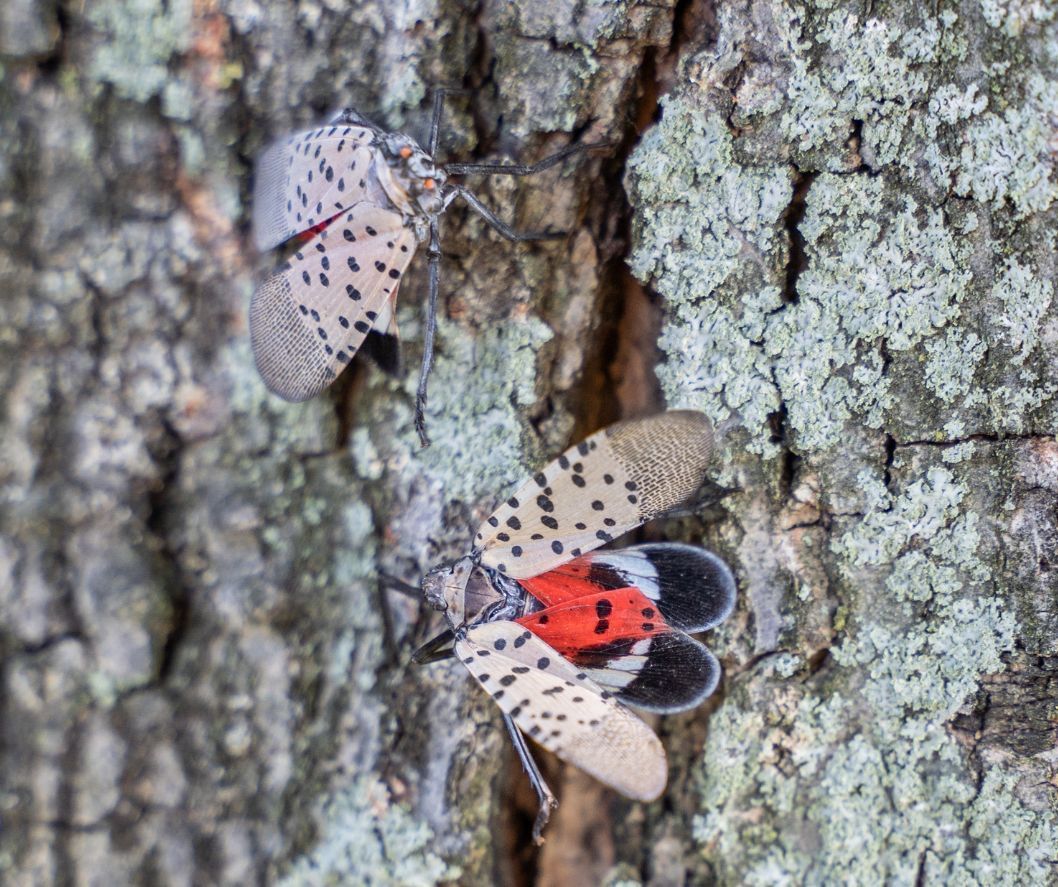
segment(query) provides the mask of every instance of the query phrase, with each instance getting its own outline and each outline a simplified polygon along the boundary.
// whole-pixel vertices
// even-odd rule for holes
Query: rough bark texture
[[[1058,10],[1049,0],[971,0],[938,4],[733,0],[722,4],[520,0],[367,2],[248,0],[7,0],[0,12],[0,381],[0,880],[12,884],[836,883],[1052,883],[1058,851],[1058,554],[1058,309],[1054,296],[1058,191]],[[724,432],[720,482],[737,489],[716,510],[648,531],[708,543],[734,564],[741,588],[737,614],[711,641],[727,667],[720,694],[702,709],[656,722],[671,758],[670,789],[656,805],[631,805],[550,759],[543,762],[563,801],[540,854],[527,841],[533,805],[493,709],[455,666],[411,667],[408,653],[435,625],[417,603],[378,592],[379,570],[414,580],[429,565],[462,551],[477,520],[543,456],[619,415],[654,410],[666,403],[706,410]],[[611,140],[614,151],[527,180],[482,182],[476,192],[521,227],[568,229],[566,242],[512,247],[460,211],[446,217],[442,320],[429,419],[435,446],[419,452],[411,422],[415,372],[392,381],[365,363],[319,400],[295,407],[268,396],[252,368],[245,314],[254,279],[269,265],[249,247],[247,201],[252,157],[273,137],[351,103],[387,125],[420,133],[431,84],[466,85],[475,95],[449,114],[442,156],[535,159],[573,140]],[[417,365],[424,272],[421,258],[403,285],[400,317],[409,368]]]

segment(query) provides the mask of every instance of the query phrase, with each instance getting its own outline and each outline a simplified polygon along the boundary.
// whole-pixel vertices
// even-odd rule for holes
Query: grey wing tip
[[[668,411],[660,415],[669,419],[678,421],[689,426],[697,426],[704,432],[712,436],[713,425],[710,419],[704,412],[688,409],[678,409]]]
[[[258,250],[263,252],[273,248],[292,236],[286,218],[286,165],[283,161],[285,142],[280,142],[273,145],[262,154],[255,167],[252,203],[253,208],[251,222],[255,244]]]
[[[261,220],[255,215],[252,221],[252,225],[254,244],[258,252],[266,252],[279,245],[282,241],[275,232],[275,228],[274,224]]]
[[[255,350],[255,364],[261,378],[269,392],[290,403],[299,403],[306,402],[312,399],[324,390],[326,386],[319,386],[309,389],[297,387],[281,374],[274,373],[266,361],[261,360]]]
[[[251,346],[257,370],[269,391],[290,402],[303,402],[316,396],[332,383],[336,376],[329,360],[309,330],[305,327],[290,296],[291,286],[282,274],[276,274],[263,283],[253,295],[250,310],[250,330]]]

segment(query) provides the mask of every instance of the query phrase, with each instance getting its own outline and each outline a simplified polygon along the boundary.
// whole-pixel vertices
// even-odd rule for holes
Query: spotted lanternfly
[[[569,449],[523,485],[482,524],[469,555],[433,570],[422,581],[427,602],[444,612],[449,629],[416,651],[416,661],[426,662],[455,655],[497,703],[541,804],[533,832],[537,841],[556,802],[528,752],[523,734],[632,799],[651,802],[663,791],[668,776],[665,753],[656,735],[622,703],[657,712],[675,712],[697,705],[717,687],[720,665],[704,645],[687,634],[713,628],[730,614],[736,597],[732,571],[713,553],[686,544],[656,543],[615,550],[595,550],[649,519],[688,505],[708,483],[706,473],[712,450],[712,430],[704,414],[673,410],[652,418],[616,423]]]
[[[418,245],[428,240],[429,284],[423,359],[416,402],[416,426],[424,445],[428,444],[424,423],[427,379],[432,359],[440,255],[439,218],[458,196],[502,235],[515,242],[561,236],[555,233],[516,233],[462,186],[448,182],[449,176],[475,173],[527,175],[546,169],[574,153],[597,146],[576,144],[531,166],[457,163],[438,165],[432,157],[436,149],[444,90],[436,93],[427,151],[406,134],[385,131],[349,108],[323,127],[289,136],[266,151],[257,165],[253,203],[253,227],[257,248],[266,251],[296,237],[296,251],[254,293],[250,313],[251,342],[258,369],[269,390],[290,401],[304,401],[323,391],[352,359],[370,331],[395,332],[394,307],[400,283]]]

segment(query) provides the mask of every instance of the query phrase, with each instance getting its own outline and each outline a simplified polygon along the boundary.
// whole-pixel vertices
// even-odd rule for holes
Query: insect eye
[[[432,178],[428,178],[423,181],[423,186],[425,190],[430,191],[434,190],[436,186],[436,181]]]
[[[412,154],[412,150],[410,146],[403,146],[399,152],[400,156],[404,159],[408,159]]]

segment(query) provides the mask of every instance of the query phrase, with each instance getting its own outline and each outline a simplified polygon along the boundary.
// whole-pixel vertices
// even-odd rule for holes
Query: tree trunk
[[[0,881],[13,884],[619,884],[1043,883],[1057,880],[1058,589],[1058,309],[1054,298],[1058,189],[1058,12],[1052,3],[662,2],[277,2],[273,0],[8,0],[0,12],[0,266],[3,270],[0,561]],[[648,535],[706,543],[733,564],[741,593],[735,616],[709,640],[726,666],[721,690],[705,707],[655,722],[671,759],[669,789],[655,805],[633,805],[540,753],[561,803],[539,852],[528,839],[535,801],[506,741],[497,710],[455,663],[412,666],[409,653],[438,627],[436,613],[377,587],[380,572],[415,582],[427,567],[465,551],[474,525],[541,459],[609,421],[669,406],[706,410],[721,432],[718,482],[735,490],[708,513],[647,528]],[[459,208],[445,216],[441,323],[428,418],[433,447],[420,451],[411,421],[426,275],[421,254],[400,289],[406,371],[392,380],[362,359],[322,398],[292,406],[268,394],[255,373],[247,336],[247,298],[272,261],[253,252],[246,222],[252,160],[271,139],[350,104],[387,126],[422,135],[432,85],[468,87],[447,114],[440,158],[537,159],[575,140],[612,146],[531,178],[468,181],[483,200],[520,228],[568,230],[566,240],[513,246]]]

